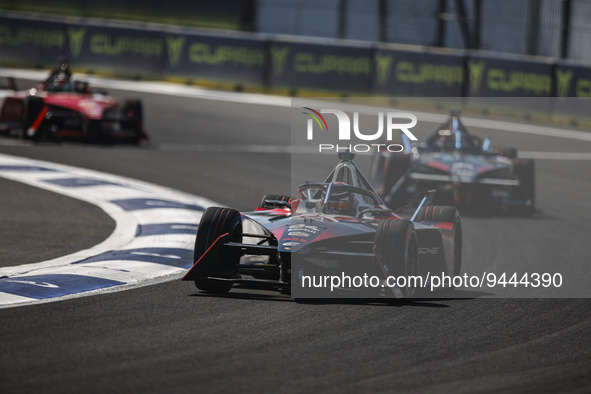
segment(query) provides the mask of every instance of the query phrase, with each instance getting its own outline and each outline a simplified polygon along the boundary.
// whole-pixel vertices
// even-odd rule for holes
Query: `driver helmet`
[[[441,150],[455,150],[455,143],[456,137],[455,133],[450,130],[439,130],[439,137],[436,141],[436,146]]]
[[[326,204],[326,212],[330,214],[338,214],[351,215],[353,210],[355,198],[354,193],[350,192],[343,192],[339,193],[331,194],[330,198]]]

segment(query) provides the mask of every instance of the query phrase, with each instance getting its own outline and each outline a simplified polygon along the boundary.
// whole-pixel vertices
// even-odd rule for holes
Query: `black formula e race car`
[[[517,150],[513,148],[500,148],[492,147],[490,138],[482,139],[469,133],[460,120],[459,111],[452,110],[449,116],[424,143],[416,144],[403,135],[404,152],[396,153],[380,150],[373,155],[370,176],[373,186],[389,207],[396,209],[408,203],[417,204],[426,190],[437,190],[436,203],[457,206],[462,211],[495,211],[502,210],[529,215],[535,211],[534,161],[530,159],[521,159],[517,157]]]
[[[10,78],[9,88],[14,92],[0,99],[0,132],[7,134],[13,131],[20,131],[22,138],[37,141],[45,139],[55,140],[68,139],[84,139],[97,142],[102,141],[139,143],[143,139],[149,139],[143,127],[143,115],[142,104],[139,99],[129,99],[120,104],[115,98],[107,96],[105,91],[92,89],[87,82],[73,79],[68,61],[62,60],[50,73],[48,77],[31,89],[18,91],[14,79]]]
[[[254,287],[274,288],[289,294],[294,298],[367,297],[413,297],[418,289],[425,286],[433,273],[456,275],[460,272],[462,256],[462,230],[460,216],[455,207],[430,205],[434,192],[428,193],[410,220],[402,218],[387,208],[353,161],[354,154],[341,152],[339,163],[323,182],[309,182],[299,186],[297,199],[287,196],[265,195],[256,211],[244,213],[225,207],[210,207],[204,213],[198,227],[194,252],[194,264],[182,280],[194,281],[197,289],[214,294],[225,294],[236,284]]]

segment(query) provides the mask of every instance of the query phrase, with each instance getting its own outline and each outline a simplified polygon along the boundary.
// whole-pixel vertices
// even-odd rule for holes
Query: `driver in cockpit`
[[[72,91],[72,81],[69,79],[64,79],[58,78],[60,79],[54,79],[51,84],[48,88],[49,91],[56,92],[68,92]]]
[[[64,59],[52,70],[48,78],[44,82],[43,84],[46,90],[53,92],[67,92],[72,91],[73,87],[72,75],[67,60]]]
[[[331,194],[327,203],[325,211],[328,214],[332,214],[354,216],[356,215],[356,212],[358,203],[353,192],[340,192]]]
[[[455,149],[456,141],[456,134],[449,130],[439,130],[439,138],[436,140],[435,145],[441,151],[451,151]]]

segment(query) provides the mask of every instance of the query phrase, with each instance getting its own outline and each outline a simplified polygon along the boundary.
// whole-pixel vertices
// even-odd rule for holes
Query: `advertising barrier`
[[[577,118],[581,118],[589,120],[591,117],[589,113],[589,97],[591,97],[591,68],[580,63],[562,61],[558,61],[555,67],[554,74],[555,91],[556,95],[555,104],[553,110],[558,113],[563,114]]]
[[[554,87],[557,97],[591,97],[591,67],[572,62],[562,61],[558,61],[555,68],[554,81]]]
[[[3,64],[24,66],[43,67],[52,67],[56,63],[58,56],[65,54],[68,50],[67,36],[64,23],[60,23],[50,20],[32,19],[20,19],[0,17],[0,60]]]
[[[295,38],[252,33],[218,32],[161,25],[102,21],[93,19],[34,16],[30,14],[0,11],[0,65],[48,68],[54,65],[60,57],[68,57],[75,69],[93,73],[107,73],[137,78],[182,79],[190,81],[209,81],[228,85],[247,86],[274,91],[283,90],[295,95],[303,91],[314,91],[339,95],[417,97],[591,97],[591,66],[542,58],[465,51],[310,38]]]
[[[444,97],[460,97],[464,95],[465,85],[465,57],[463,53],[447,51],[435,52],[404,50],[383,46],[377,46],[374,52],[373,63],[372,93],[387,96]]]
[[[157,77],[162,75],[161,68],[162,58],[166,53],[163,32],[155,30],[114,26],[67,24],[65,28],[68,40],[68,49],[67,56],[75,67],[84,69],[94,72],[98,71],[132,76]]]
[[[473,97],[549,97],[553,95],[553,64],[549,61],[524,59],[524,57],[495,56],[477,53],[468,55],[466,67],[467,75],[467,88],[466,96]]]
[[[269,86],[276,88],[304,89],[338,91],[363,95],[369,94],[370,82],[372,71],[372,49],[370,45],[339,45],[324,43],[313,44],[281,40],[271,40],[269,47],[270,64],[269,75]]]
[[[163,76],[174,76],[192,79],[204,79],[219,82],[228,82],[261,86],[265,84],[267,56],[267,44],[265,40],[245,38],[236,34],[217,35],[198,33],[164,32],[164,42],[166,50],[163,56],[163,66],[161,72]]]

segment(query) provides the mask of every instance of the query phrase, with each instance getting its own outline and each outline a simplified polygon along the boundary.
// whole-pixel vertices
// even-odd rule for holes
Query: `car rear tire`
[[[208,277],[216,277],[224,279],[238,278],[238,267],[241,255],[233,250],[222,248],[217,245],[204,256],[205,252],[224,234],[229,234],[217,242],[242,242],[242,224],[240,212],[232,209],[217,207],[209,207],[204,213],[199,224],[195,242],[194,255],[194,263],[201,259],[193,271],[196,276],[195,284],[198,289],[213,294],[225,294],[232,288],[233,282],[212,279]]]
[[[418,248],[417,239],[413,223],[406,219],[383,219],[379,224],[374,238],[375,249],[380,259],[380,262],[387,276],[403,276],[408,279],[411,276],[416,276],[419,274],[418,259]],[[410,298],[415,295],[417,288],[407,281],[407,286],[400,289],[405,297]]]
[[[454,255],[454,266],[453,270],[455,276],[460,275],[462,263],[462,227],[460,215],[458,209],[452,206],[447,206],[431,205],[433,206],[422,207],[415,220],[417,222],[429,221],[453,223]]]
[[[136,129],[136,136],[133,142],[138,145],[143,137],[143,107],[142,103],[140,99],[126,99],[122,108],[122,112],[133,119],[134,125]]]
[[[525,194],[525,198],[530,200],[530,205],[525,207],[524,212],[527,215],[532,215],[535,210],[535,163],[533,159],[515,159],[515,174],[519,179],[522,189]]]
[[[136,98],[137,99],[129,99],[125,100],[123,108],[123,112],[135,120],[138,126],[143,127],[143,106],[141,100]]]

